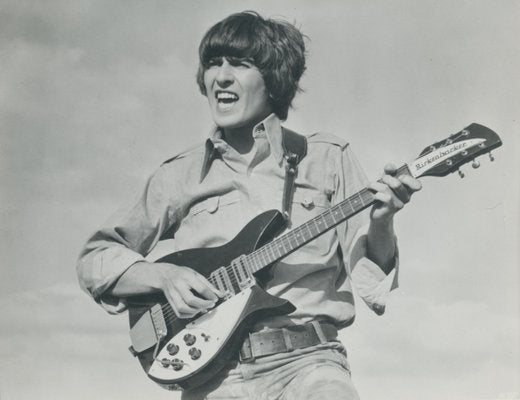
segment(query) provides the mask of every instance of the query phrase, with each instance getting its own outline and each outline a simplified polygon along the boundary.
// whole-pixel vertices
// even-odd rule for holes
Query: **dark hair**
[[[210,60],[217,57],[230,57],[250,59],[262,74],[269,96],[270,104],[275,114],[283,121],[287,118],[288,110],[297,91],[300,91],[299,81],[305,69],[305,46],[302,33],[293,25],[284,20],[265,19],[252,10],[239,13],[233,14],[211,27],[204,36],[199,47],[199,66],[197,74],[197,80],[201,93],[206,95],[204,83],[204,72],[209,66]]]

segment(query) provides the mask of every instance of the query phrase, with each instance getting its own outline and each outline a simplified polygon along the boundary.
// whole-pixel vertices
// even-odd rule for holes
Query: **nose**
[[[218,70],[215,79],[219,86],[223,88],[230,86],[234,81],[233,68],[225,58],[224,58],[221,65],[218,66]]]

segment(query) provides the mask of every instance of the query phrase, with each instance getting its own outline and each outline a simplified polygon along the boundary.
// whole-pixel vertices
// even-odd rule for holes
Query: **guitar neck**
[[[253,252],[245,256],[246,264],[252,273],[256,272],[288,255],[342,222],[350,218],[375,203],[374,194],[367,188],[365,188],[337,204],[326,211],[294,229],[279,237]],[[396,176],[407,175],[411,175],[407,165],[405,164],[396,171]]]

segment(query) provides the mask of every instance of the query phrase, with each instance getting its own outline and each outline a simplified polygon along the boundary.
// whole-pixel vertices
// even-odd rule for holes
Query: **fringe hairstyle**
[[[220,57],[230,57],[250,60],[258,68],[262,75],[269,95],[270,104],[274,113],[282,120],[287,120],[288,110],[297,91],[301,91],[299,81],[305,70],[305,50],[304,35],[293,25],[283,20],[265,19],[253,11],[245,11],[240,13],[233,14],[211,27],[206,33],[201,41],[199,48],[199,67],[197,73],[197,83],[202,94],[206,96],[206,90],[204,84],[204,73],[209,67],[210,60]]]

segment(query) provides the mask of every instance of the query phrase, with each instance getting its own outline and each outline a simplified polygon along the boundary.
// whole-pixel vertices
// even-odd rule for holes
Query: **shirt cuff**
[[[117,281],[131,266],[137,262],[146,260],[142,255],[126,248],[120,246],[107,249],[94,255],[91,272],[89,276],[83,277],[82,282],[83,289],[87,291],[94,299],[98,303],[108,312],[112,314],[118,314],[126,310],[126,303],[123,299],[107,294],[106,291],[117,282]]]
[[[356,291],[365,302],[376,314],[381,315],[385,312],[385,308],[388,296],[391,291],[398,287],[398,257],[396,254],[395,267],[388,275],[384,273],[380,267],[372,261],[366,257],[359,260],[352,273],[352,278],[355,283]]]
[[[368,225],[360,229],[357,235],[356,241],[357,255],[356,260],[351,259],[351,278],[358,294],[365,302],[376,314],[381,315],[385,312],[386,303],[390,292],[398,287],[399,257],[399,253],[397,245],[397,238],[394,238],[395,242],[395,252],[393,268],[388,275],[382,270],[380,266],[367,257],[366,245]]]

